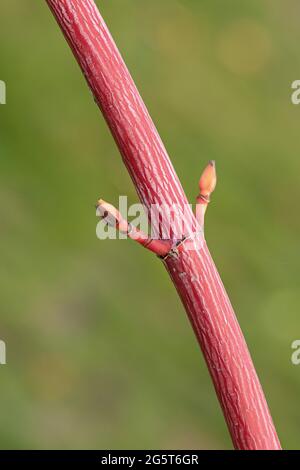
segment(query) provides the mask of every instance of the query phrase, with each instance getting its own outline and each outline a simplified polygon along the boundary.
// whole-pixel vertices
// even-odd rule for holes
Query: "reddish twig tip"
[[[99,199],[96,205],[96,215],[106,222],[107,224],[123,233],[127,234],[129,238],[135,241],[157,255],[161,257],[166,256],[172,247],[172,242],[168,240],[159,240],[153,239],[137,228],[135,227],[126,220],[116,208],[102,199]]]

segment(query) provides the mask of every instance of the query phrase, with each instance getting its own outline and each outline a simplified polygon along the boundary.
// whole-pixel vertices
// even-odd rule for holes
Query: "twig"
[[[280,449],[280,445],[264,395],[243,336],[229,300],[209,252],[202,233],[195,235],[196,220],[191,210],[187,210],[187,199],[156,129],[114,42],[93,0],[46,0],[58,22],[85,76],[97,102],[110,128],[142,202],[148,209],[153,203],[167,208],[175,204],[176,208],[171,239],[178,242],[177,234],[184,221],[187,234],[186,239],[180,242],[175,250],[166,255],[164,263],[185,307],[207,363],[235,448],[252,450],[265,449]],[[162,223],[165,220],[163,212]]]

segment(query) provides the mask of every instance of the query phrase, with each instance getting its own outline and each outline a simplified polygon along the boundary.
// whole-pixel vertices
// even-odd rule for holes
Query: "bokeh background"
[[[3,0],[0,9],[0,79],[7,83],[7,104],[0,107],[0,337],[7,343],[7,365],[0,367],[0,448],[93,448],[224,449],[232,447],[204,362],[181,304],[164,269],[157,259],[131,241],[99,241],[95,236],[96,221],[94,203],[99,195],[117,205],[119,195],[128,195],[131,204],[138,199],[112,139],[64,39],[44,1]],[[234,306],[259,373],[283,445],[289,449],[300,447],[300,366],[291,365],[291,342],[300,337],[299,240],[300,107],[291,105],[291,82],[300,78],[299,27],[300,3],[296,0],[201,0],[101,0],[97,1],[157,125],[190,200],[194,200],[199,175],[209,158],[217,161],[219,181],[207,216],[206,231],[208,242]]]

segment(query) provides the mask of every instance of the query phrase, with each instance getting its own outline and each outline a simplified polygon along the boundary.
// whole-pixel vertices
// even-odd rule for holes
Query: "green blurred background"
[[[3,0],[0,9],[0,79],[7,83],[7,104],[0,107],[0,240],[1,252],[0,275],[0,336],[7,344],[7,365],[0,367],[0,448],[200,448],[217,449],[232,447],[204,362],[178,297],[160,261],[131,241],[99,241],[95,236],[96,220],[93,204],[99,196],[117,204],[119,195],[128,195],[131,204],[138,199],[112,139],[64,39],[44,1],[24,0]],[[300,223],[296,206],[299,199],[300,107],[291,105],[291,82],[300,78],[299,25],[300,6],[298,0],[226,0],[107,0],[97,1],[160,132],[191,202],[195,198],[199,175],[209,158],[217,161],[219,181],[207,216],[206,231],[208,242],[242,326],[264,388],[283,445],[287,448],[300,448],[300,366],[291,365],[291,342],[300,337],[299,246]]]

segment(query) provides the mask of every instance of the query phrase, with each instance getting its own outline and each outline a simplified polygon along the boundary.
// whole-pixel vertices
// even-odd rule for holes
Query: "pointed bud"
[[[103,200],[99,199],[96,205],[96,215],[101,218],[105,219],[110,226],[115,227],[122,232],[127,233],[129,229],[128,222],[124,219],[119,211],[115,207]]]
[[[211,160],[206,167],[203,172],[199,181],[200,196],[202,196],[209,199],[210,194],[213,192],[216,186],[217,179],[215,161]]]

